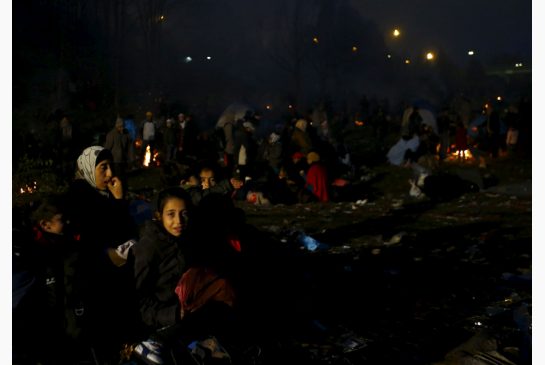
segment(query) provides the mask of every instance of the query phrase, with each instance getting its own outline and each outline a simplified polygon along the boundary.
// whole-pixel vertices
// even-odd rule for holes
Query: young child
[[[192,207],[190,195],[181,187],[166,188],[158,194],[154,209],[154,220],[146,222],[140,241],[133,246],[135,281],[141,319],[145,325],[150,338],[136,345],[135,351],[139,356],[152,363],[162,364],[163,345],[168,344],[169,340],[158,334],[158,330],[162,328],[173,328],[180,323],[184,315],[175,290],[178,281],[186,270],[186,249],[184,245]]]
[[[68,351],[59,352],[58,347],[74,349],[71,341],[79,339],[81,332],[81,317],[83,313],[83,308],[78,293],[78,285],[75,272],[78,255],[77,240],[64,232],[65,228],[64,215],[64,207],[59,197],[51,197],[44,200],[32,214],[33,230],[33,241],[30,247],[30,255],[26,259],[34,279],[33,287],[27,302],[26,313],[22,312],[14,313],[14,339],[32,343],[34,337],[37,341],[32,347],[35,351],[35,355],[44,363],[54,363],[58,361],[67,361],[72,354]],[[18,323],[19,319],[28,320],[29,315],[36,320],[31,324],[32,328],[21,329],[23,338],[19,338]]]
[[[190,309],[183,307],[181,301],[176,292],[176,288],[184,274],[192,271],[189,267],[192,252],[190,246],[193,208],[189,194],[182,187],[171,187],[160,192],[157,197],[155,211],[155,220],[146,222],[141,240],[133,246],[135,263],[134,267],[137,293],[141,318],[147,328],[148,339],[136,345],[134,352],[148,363],[162,364],[168,348],[172,348],[180,338],[194,334],[196,328],[202,329],[201,323],[193,313],[196,304],[199,308],[205,303],[201,302],[193,303]],[[198,299],[197,293],[192,291],[193,287],[188,294],[191,298]],[[203,273],[198,270],[193,273]]]

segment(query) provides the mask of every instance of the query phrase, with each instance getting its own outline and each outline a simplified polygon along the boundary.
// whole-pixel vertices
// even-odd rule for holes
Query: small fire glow
[[[467,150],[453,150],[453,152],[451,152],[450,159],[453,160],[457,159],[465,161],[468,161],[473,160],[473,157],[470,151],[471,150],[465,149]]]
[[[142,147],[142,140],[140,139],[136,139],[134,142],[136,148],[139,149]]]
[[[26,183],[25,187],[20,188],[20,194],[30,194],[34,193],[37,189],[37,184],[35,180],[31,186],[27,184]]]
[[[148,167],[149,167],[151,160],[151,152],[150,147],[148,144],[146,147],[145,157],[143,162],[143,166]]]
[[[365,121],[357,120],[354,122],[356,126],[364,126],[365,123],[363,122]]]
[[[157,166],[161,165],[160,164],[158,159],[159,153],[158,151],[154,149],[154,151],[152,155],[151,149],[149,145],[147,145],[143,163],[144,168],[145,167],[149,167],[152,162]]]

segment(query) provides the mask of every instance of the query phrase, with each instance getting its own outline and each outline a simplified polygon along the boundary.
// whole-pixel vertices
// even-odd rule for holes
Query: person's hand
[[[108,248],[107,251],[108,256],[111,261],[115,266],[120,267],[127,263],[126,262],[127,260],[122,257],[117,253],[115,249],[111,248]]]
[[[119,178],[117,177],[112,177],[108,182],[107,186],[109,190],[116,199],[122,199],[123,195],[123,189],[122,184]]]

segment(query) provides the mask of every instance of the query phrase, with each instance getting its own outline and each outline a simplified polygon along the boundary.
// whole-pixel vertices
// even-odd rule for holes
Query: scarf
[[[85,149],[82,153],[77,160],[78,171],[91,186],[96,189],[96,177],[95,173],[97,156],[104,148],[100,146],[93,146]]]

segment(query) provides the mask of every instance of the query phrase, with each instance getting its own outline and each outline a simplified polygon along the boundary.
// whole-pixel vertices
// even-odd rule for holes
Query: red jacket
[[[328,187],[328,183],[327,172],[325,167],[319,163],[313,163],[309,168],[306,177],[306,183],[305,187],[309,189],[321,202],[329,202]]]

